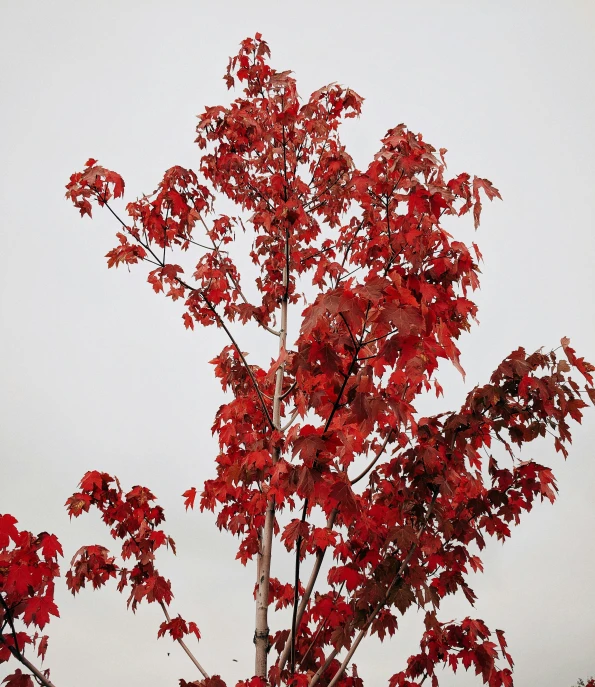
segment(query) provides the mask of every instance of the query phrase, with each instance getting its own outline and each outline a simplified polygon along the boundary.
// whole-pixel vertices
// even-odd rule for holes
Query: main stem
[[[269,640],[268,613],[269,599],[269,586],[274,522],[275,518],[275,500],[273,496],[268,502],[265,517],[265,522],[261,531],[260,542],[260,548],[257,561],[256,625],[254,641],[256,647],[255,656],[255,676],[267,678],[267,658],[270,647]],[[287,260],[283,275],[284,295],[281,301],[281,326],[279,334],[279,355],[286,348],[289,270],[289,265]],[[278,431],[281,426],[281,401],[285,363],[283,362],[276,371],[275,390],[273,401],[273,425]],[[279,449],[275,449],[273,455],[273,464],[279,460]]]

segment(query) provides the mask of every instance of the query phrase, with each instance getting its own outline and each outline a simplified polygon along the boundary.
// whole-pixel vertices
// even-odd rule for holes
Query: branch
[[[238,283],[233,276],[226,269],[225,274],[231,281],[234,287],[245,304],[250,304],[248,300],[247,300]],[[255,318],[257,323],[266,330],[275,335],[279,337],[281,333],[269,327]],[[208,228],[202,216],[199,216],[199,219],[206,231],[210,239],[210,237]],[[211,239],[213,243],[213,248],[208,250],[215,250],[215,252],[220,253],[220,247],[215,246],[215,242]]]
[[[362,220],[359,225],[350,241],[345,250],[341,264],[342,271],[345,269],[345,264],[347,260],[349,253],[356,238],[358,234],[364,226],[364,221]],[[338,286],[340,279],[340,275],[337,275],[337,278],[335,286],[336,287]]]
[[[320,678],[328,668],[336,656],[339,652],[338,648],[334,648],[327,658],[324,663],[319,669],[313,677],[307,687],[313,687],[318,682]]]
[[[419,543],[419,539],[426,527],[432,512],[437,497],[439,493],[438,487],[434,493],[423,522],[418,532],[418,541],[411,544],[411,546],[406,556],[403,560],[398,571],[388,587],[384,597],[375,607],[360,630],[350,649],[334,677],[328,685],[328,687],[334,687],[342,677],[354,654],[369,628],[374,619],[386,603],[391,592],[395,585],[402,577],[405,569]],[[311,682],[309,686],[310,687],[315,683]]]
[[[341,317],[346,327],[350,337],[358,353],[359,353],[359,349],[358,344],[354,337],[350,327],[345,316],[343,312],[338,312]]]
[[[323,435],[326,433],[336,412],[339,407],[340,401],[349,378],[352,372],[362,345],[362,341],[365,334],[367,319],[371,303],[369,300],[359,342],[354,341],[355,349],[354,355],[337,396],[323,430]],[[316,580],[324,557],[324,551],[320,550],[317,554],[315,564],[308,585],[301,602],[297,614],[296,628],[298,627],[313,589]],[[285,664],[289,653],[293,655],[295,638],[293,632],[291,632],[280,657],[279,670],[281,671]],[[336,507],[329,516],[326,527],[331,528],[337,513]],[[294,601],[294,616],[296,615],[295,610],[297,598]],[[296,558],[299,558],[299,549],[296,553]],[[296,560],[296,568],[299,567]],[[349,327],[346,322],[347,327],[350,332]]]
[[[338,275],[337,284],[343,279],[346,279],[360,269],[362,269],[362,266],[360,265],[349,272],[345,274],[341,273],[342,274]]]
[[[176,276],[176,281],[187,290],[198,292],[210,310],[211,310],[219,324],[224,330],[238,354],[251,379],[260,401],[266,418],[271,428],[275,428],[267,408],[261,391],[257,383],[253,373],[237,343],[225,323],[223,319],[209,300],[200,289],[192,287],[182,279]],[[144,244],[140,239],[133,234],[125,223],[111,207],[107,201],[103,200],[104,204],[111,213],[134,240],[151,253],[159,265],[163,268],[165,265],[155,254],[148,243]]]
[[[398,329],[393,329],[395,330],[392,330],[386,334],[372,339],[364,342],[364,346],[366,346],[389,336],[394,333],[398,333]]]
[[[179,643],[186,653],[191,660],[198,669],[205,679],[210,678],[208,674],[201,665],[195,657],[184,641],[180,637],[176,641]],[[165,615],[167,621],[170,622],[171,620],[170,616],[164,603],[160,602],[162,608]]]
[[[289,420],[285,425],[280,428],[280,431],[283,432],[289,428],[296,418],[299,412],[297,408],[292,412],[292,414]]]
[[[255,657],[255,674],[259,677],[266,678],[267,672],[268,652],[270,648],[268,618],[269,593],[272,546],[274,531],[276,502],[274,495],[267,504],[264,525],[260,532],[260,540],[261,544],[257,556],[257,571],[256,610],[254,642],[256,646]],[[280,301],[281,313],[281,321],[279,335],[279,355],[286,347],[288,324],[289,285],[290,279],[289,233],[286,228],[285,239],[285,263],[282,276],[283,296]],[[273,430],[278,430],[281,425],[281,401],[285,363],[283,361],[276,370],[275,387],[273,403],[273,416],[271,424]],[[279,460],[280,450],[276,448],[273,454],[273,465]]]
[[[296,386],[296,382],[294,381],[288,389],[279,396],[280,400],[281,400],[287,396]]]
[[[359,481],[369,472],[379,459],[386,447],[389,441],[393,431],[391,427],[380,449],[374,458],[366,468],[354,479],[350,480],[350,484],[353,485]]]
[[[298,608],[296,620],[296,628],[299,628],[300,623],[310,598],[318,576],[325,555],[326,549],[319,549],[317,553],[314,565],[307,585]],[[292,641],[291,635],[289,635],[279,659],[279,673],[283,670],[290,653]],[[326,526],[329,530],[333,525],[338,511],[335,507],[328,517]]]
[[[324,629],[332,613],[332,609],[331,609],[320,625],[313,638],[308,648],[302,657],[301,656],[300,664],[304,664],[303,663],[313,647],[317,639],[320,634]],[[341,585],[339,589],[335,594],[333,605],[334,606],[340,595],[345,585],[345,580]]]
[[[297,622],[297,609],[299,594],[299,587],[300,554],[302,539],[301,533],[297,536],[296,547],[295,569],[294,592],[291,632],[291,644],[290,673],[292,677],[295,672],[295,642]],[[303,511],[301,519],[302,524],[305,522],[308,508],[308,501],[307,497],[304,501]]]
[[[275,427],[274,423],[271,418],[265,403],[262,392],[259,387],[253,373],[237,343],[225,323],[223,319],[219,314],[206,296],[201,292],[199,292],[201,297],[204,301],[209,309],[212,311],[220,325],[228,336],[241,359],[244,366],[250,377],[259,398],[267,420],[273,430]],[[176,278],[180,283],[187,288],[190,288],[177,277]]]

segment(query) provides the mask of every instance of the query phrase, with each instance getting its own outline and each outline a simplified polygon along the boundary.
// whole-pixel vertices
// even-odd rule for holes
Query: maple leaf
[[[0,548],[6,548],[9,544],[10,538],[16,543],[18,543],[19,533],[15,526],[17,522],[16,518],[9,514],[0,515]]]
[[[47,595],[30,598],[26,603],[25,610],[23,616],[24,621],[28,626],[31,622],[41,629],[50,621],[50,614],[59,617],[60,614],[57,607],[50,595]]]
[[[43,556],[47,559],[56,559],[58,555],[63,557],[63,552],[62,547],[56,536],[52,534],[45,533],[39,537],[41,537],[41,549]]]
[[[2,684],[6,684],[9,687],[33,687],[34,685],[33,681],[30,675],[22,673],[21,669],[16,669],[15,672],[9,675],[3,680]]]
[[[193,508],[197,492],[197,490],[194,486],[183,493],[182,495],[184,498],[184,504],[187,511],[189,508]]]
[[[40,638],[39,645],[37,649],[37,654],[43,661],[48,647],[48,637],[49,636],[45,635]]]
[[[336,503],[344,515],[354,515],[358,510],[358,506],[353,491],[348,483],[339,481],[335,483],[329,494],[328,498]]]
[[[313,527],[310,539],[310,546],[323,550],[330,546],[334,546],[337,539],[337,534],[330,529],[325,527],[326,528]]]
[[[301,519],[293,519],[289,524],[284,527],[281,539],[284,542],[287,549],[289,551],[294,547],[299,536],[302,539],[307,537],[309,532],[309,527],[308,523],[302,522]]]

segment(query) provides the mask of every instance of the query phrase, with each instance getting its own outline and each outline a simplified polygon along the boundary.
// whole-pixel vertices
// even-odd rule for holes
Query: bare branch
[[[354,479],[350,480],[350,484],[353,485],[359,481],[369,472],[379,459],[384,451],[389,441],[393,431],[391,428],[388,433],[385,439],[381,448],[376,455],[369,465]]]
[[[289,420],[285,425],[280,428],[280,431],[283,432],[289,428],[293,423],[298,415],[299,412],[297,408],[292,412],[292,414]]]

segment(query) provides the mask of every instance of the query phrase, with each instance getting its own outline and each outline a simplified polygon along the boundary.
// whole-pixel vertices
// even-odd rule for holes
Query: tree
[[[111,202],[124,194],[124,180],[92,159],[68,181],[66,194],[83,215],[91,216],[93,203],[108,209],[118,224],[118,245],[107,254],[108,266],[149,264],[148,284],[184,306],[183,325],[221,327],[230,341],[211,362],[230,400],[216,411],[213,429],[220,441],[215,476],[200,491],[200,508],[217,512],[217,525],[239,537],[238,560],[256,562],[255,675],[236,686],[355,687],[363,684],[351,659],[366,634],[394,635],[400,615],[413,605],[424,611],[425,627],[419,650],[389,682],[392,687],[419,685],[429,677],[436,686],[439,665],[471,667],[491,687],[512,685],[512,663],[503,633],[474,618],[444,623],[437,618],[442,598],[459,590],[473,603],[466,573],[483,569],[477,553],[488,534],[504,541],[537,498],[555,500],[556,485],[550,469],[534,461],[521,461],[516,451],[536,438],[552,434],[556,449],[566,457],[570,419],[581,421],[585,392],[594,403],[593,366],[578,357],[565,336],[558,351],[528,353],[519,347],[500,363],[486,385],[472,389],[460,409],[423,418],[413,404],[426,392],[443,393],[436,376],[440,358],[449,361],[464,375],[455,341],[469,328],[477,310],[469,295],[478,285],[480,250],[453,239],[442,223],[471,212],[478,228],[484,193],[490,201],[501,196],[489,180],[463,173],[447,179],[445,156],[401,124],[388,131],[368,169],[358,170],[339,139],[340,121],[360,114],[362,97],[338,85],[323,87],[301,103],[291,74],[270,67],[268,46],[258,34],[244,41],[225,72],[228,88],[240,81],[244,93],[228,107],[209,107],[199,118],[196,141],[203,152],[199,173],[177,166],[168,170],[154,193],[127,204],[124,220]],[[76,552],[65,580],[74,595],[89,583],[96,589],[116,577],[133,611],[142,601],[160,604],[165,617],[157,632],[179,642],[203,677],[191,684],[221,687],[224,680],[208,673],[184,639],[201,634],[195,622],[169,615],[173,586],[156,568],[157,549],[176,545],[160,527],[165,514],[147,487],[122,488],[116,476],[90,470],[66,504],[71,517],[97,508],[121,547],[119,559],[102,546],[83,546]],[[52,682],[24,656],[25,644],[34,644],[43,659],[48,638],[38,634],[58,611],[52,597],[61,548],[55,535],[21,532],[13,515],[0,517],[1,662],[15,657],[44,685]],[[236,329],[252,324],[277,342],[277,356],[267,367],[249,363]],[[255,232],[250,256],[257,269],[257,299],[249,293],[229,250],[238,230]],[[271,576],[274,544],[281,544],[296,557],[293,580]],[[268,611],[291,608],[291,627],[271,634]],[[237,205],[237,216],[215,213],[215,194]],[[7,680],[9,686],[33,684],[19,668]],[[191,485],[183,495],[187,508],[193,508],[199,490]],[[569,374],[574,367],[587,381],[583,390]],[[190,269],[182,266],[190,250],[199,252]],[[312,562],[309,577],[301,574],[305,558]],[[323,561],[333,558],[323,586]],[[504,448],[506,465],[495,449]]]

